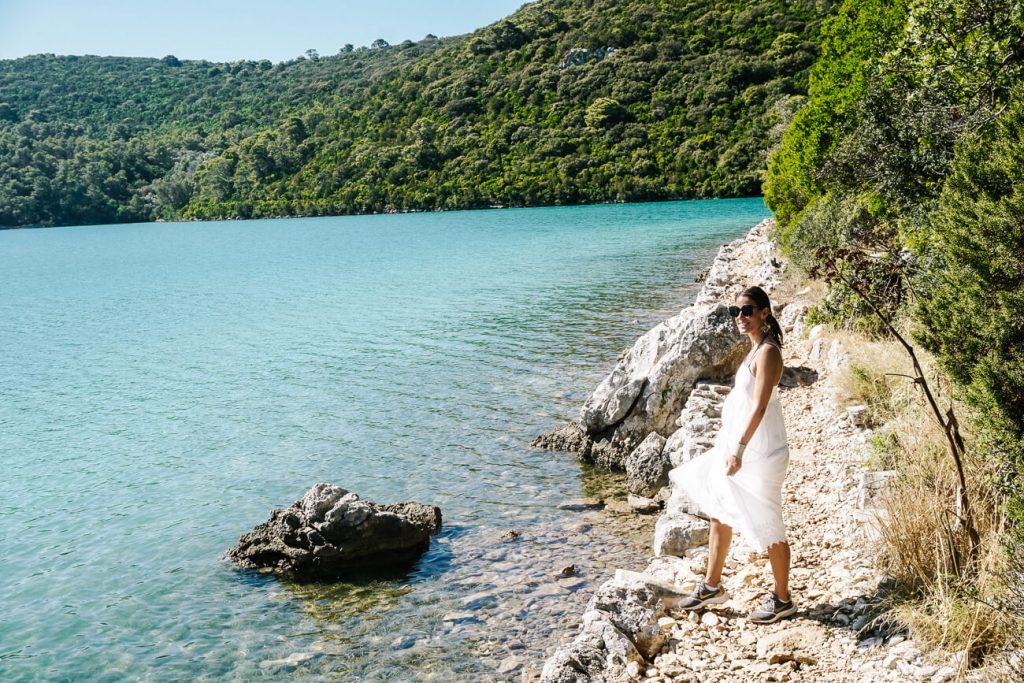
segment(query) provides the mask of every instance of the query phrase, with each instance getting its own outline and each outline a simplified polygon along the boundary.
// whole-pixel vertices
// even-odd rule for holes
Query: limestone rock
[[[635,494],[649,498],[668,483],[668,474],[671,464],[664,450],[666,439],[656,432],[651,432],[641,443],[625,460],[626,484],[628,490]]]
[[[846,352],[839,340],[833,340],[829,348],[827,358],[828,368],[832,371],[837,371],[845,367],[849,362],[849,353]]]
[[[802,302],[795,302],[785,306],[779,318],[779,324],[783,331],[784,335],[791,335],[798,338],[802,337],[805,326],[805,322],[807,314],[810,308],[809,304]]]
[[[643,584],[657,596],[663,606],[667,608],[673,608],[691,592],[669,581],[664,581],[654,574],[646,572],[642,573],[619,569],[615,574],[615,581],[621,584]]]
[[[694,516],[683,514],[679,515],[665,514],[657,522],[655,527],[654,552],[656,556],[665,555],[684,556],[686,550],[709,543],[709,523]]]
[[[577,422],[570,422],[538,436],[530,443],[530,447],[542,450],[572,452],[584,460],[589,460],[592,441],[583,426]]]
[[[673,468],[689,461],[711,448],[714,442],[714,438],[721,424],[722,403],[732,387],[724,384],[698,382],[689,396],[677,420],[679,427],[668,439],[664,449]]]
[[[824,637],[822,629],[809,626],[794,626],[765,635],[758,639],[756,650],[758,658],[766,660],[771,664],[776,664],[788,661],[795,661],[805,664],[814,664],[816,659],[811,653],[822,644]]]
[[[560,647],[554,653],[545,663],[542,669],[540,683],[604,683],[605,652],[602,646],[577,639],[568,645]]]
[[[413,502],[384,505],[372,503],[338,486],[322,483],[314,486],[288,509],[273,509],[270,519],[241,537],[238,544],[226,552],[226,558],[245,568],[269,569],[297,578],[327,578],[355,570],[375,569],[407,565],[419,557],[429,547],[429,538],[440,530],[442,522],[440,508]]]
[[[639,514],[654,514],[661,510],[661,503],[656,500],[633,494],[628,494],[627,503],[633,511]]]
[[[748,341],[740,336],[724,305],[709,304],[704,306],[691,306],[647,332],[623,355],[618,364],[586,400],[581,410],[581,424],[591,436],[612,429],[611,441],[624,451],[636,447],[652,430],[666,436],[675,430],[673,424],[697,379],[731,377],[749,346]]]

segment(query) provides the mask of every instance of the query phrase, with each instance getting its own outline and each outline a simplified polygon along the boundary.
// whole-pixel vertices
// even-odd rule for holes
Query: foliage
[[[809,104],[797,114],[770,166],[765,195],[778,216],[783,247],[808,270],[824,264],[836,278],[823,307],[834,320],[859,325],[866,312],[844,304],[847,291],[855,288],[888,301],[883,313],[893,319],[901,315],[952,380],[943,406],[964,403],[972,410],[959,472],[937,456],[941,436],[948,442],[956,424],[951,407],[943,417],[929,400],[931,412],[946,429],[934,435],[935,444],[910,449],[904,442],[919,416],[889,430],[901,440],[897,467],[906,467],[882,530],[884,569],[910,588],[914,602],[897,613],[920,641],[965,652],[971,665],[1019,641],[1024,602],[1011,588],[1019,582],[1024,550],[1024,389],[1024,321],[1017,311],[1024,283],[1024,45],[1024,5],[1018,0],[915,0],[905,4],[906,19],[882,26],[873,18],[863,16],[849,26],[876,49],[859,66],[865,79],[847,87],[848,101],[817,89],[822,73],[842,72],[844,58],[830,50],[830,35],[841,18],[823,27],[823,55],[812,71]],[[981,543],[965,544],[960,520],[973,519]],[[951,510],[950,497],[968,491],[972,514],[964,505]],[[860,3],[844,2],[837,17],[857,17]]]
[[[830,179],[823,173],[826,162],[834,153],[840,142],[849,135],[862,113],[861,103],[876,75],[878,62],[893,46],[906,18],[906,1],[871,0],[852,2],[848,0],[823,24],[821,42],[822,55],[810,72],[809,104],[797,113],[769,167],[765,185],[765,199],[775,214],[785,241],[803,243],[800,239],[786,239],[789,231],[800,224],[799,218],[807,206],[827,193]]]
[[[37,57],[3,63],[0,87],[0,142],[16,154],[0,159],[0,203],[19,207],[3,216],[0,225],[46,224],[173,217],[203,218],[327,214],[758,195],[769,152],[806,92],[821,19],[833,7],[831,0],[754,0],[659,2],[596,0],[541,0],[465,37],[342,51],[335,57],[312,55],[282,65],[247,61],[228,65],[186,61]],[[33,192],[34,182],[89,146],[94,155],[73,161],[79,168],[102,162],[121,140],[167,151],[112,196],[102,190],[105,168],[89,170],[101,187],[53,208],[53,194]],[[562,62],[570,50],[611,47],[613,52],[564,69]],[[22,129],[23,124],[48,121],[58,126],[57,132]]]
[[[289,111],[314,111],[319,103],[360,93],[375,79],[442,46],[436,39],[398,50],[366,50],[313,60],[302,58],[276,64],[266,61],[243,61],[226,64],[179,60],[172,55],[158,59],[39,55],[0,63],[0,227],[141,221],[173,216],[190,200],[196,166],[223,150],[273,125],[290,126]]]
[[[1024,465],[1024,318],[1020,314],[1024,277],[1024,95],[1022,91],[992,129],[962,144],[931,221],[933,243],[928,246],[935,257],[917,311],[921,326],[920,340],[939,355],[946,370],[966,389],[966,399],[986,416],[984,424],[995,448],[1012,458],[1019,468]]]

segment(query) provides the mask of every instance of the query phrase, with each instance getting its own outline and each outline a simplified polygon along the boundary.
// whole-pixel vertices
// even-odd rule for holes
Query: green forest
[[[809,270],[824,268],[845,276],[846,284],[836,278],[820,314],[826,319],[877,327],[877,320],[848,285],[857,284],[896,316],[902,311],[914,317],[917,341],[940,357],[947,372],[964,387],[967,401],[983,415],[988,447],[1020,469],[1024,464],[1024,319],[1016,311],[1024,282],[1024,81],[1024,6],[1009,0],[931,0],[927,2],[845,1],[822,30],[822,56],[812,70],[808,103],[795,116],[769,166],[764,197],[778,220],[778,235],[789,253]]]
[[[249,61],[221,64],[166,57],[162,59],[38,56],[0,62],[0,226],[67,225],[164,219],[292,216],[759,195],[769,153],[807,94],[808,72],[816,57],[819,26],[833,3],[810,1],[654,2],[598,0],[547,0],[526,5],[508,18],[461,37],[342,49],[334,56],[307,55],[288,62]]]
[[[938,425],[936,441],[924,449],[916,442],[922,428],[911,423],[881,434],[874,446],[897,473],[903,503],[889,507],[880,556],[890,556],[897,596],[888,618],[938,650],[962,652],[969,667],[1002,662],[1004,680],[1023,680],[1024,659],[1007,654],[1020,646],[1024,611],[1024,399],[1024,215],[1024,4],[1008,0],[845,0],[821,28],[821,55],[811,70],[807,104],[796,113],[769,165],[763,192],[777,219],[777,237],[792,260],[828,283],[825,299],[812,313],[818,321],[856,328],[872,336],[905,335],[906,343],[930,353],[938,366],[913,381],[921,391],[928,382],[943,397],[924,421]],[[961,483],[952,474],[950,453],[960,452]],[[897,375],[877,381],[889,387],[908,379]],[[927,512],[922,501],[939,501]]]

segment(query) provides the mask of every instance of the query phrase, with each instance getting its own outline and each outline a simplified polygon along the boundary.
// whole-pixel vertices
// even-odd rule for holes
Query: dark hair
[[[766,321],[769,328],[767,334],[774,339],[777,344],[781,348],[783,344],[783,335],[781,327],[772,312],[770,301],[766,292],[761,287],[753,286],[744,290],[739,296],[749,298],[759,307],[769,311]]]

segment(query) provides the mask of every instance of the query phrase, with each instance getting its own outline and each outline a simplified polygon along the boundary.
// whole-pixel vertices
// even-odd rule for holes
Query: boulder
[[[655,556],[668,555],[683,557],[687,550],[707,544],[709,539],[709,526],[708,522],[688,514],[664,514],[657,522],[655,527],[654,550]]]
[[[599,613],[618,630],[625,634],[643,658],[651,659],[660,649],[665,640],[657,620],[664,615],[664,607],[657,593],[642,580],[637,579],[634,573],[624,573],[602,584],[588,604],[583,620],[586,630],[589,615]]]
[[[712,447],[716,435],[721,425],[722,404],[731,389],[731,385],[701,382],[697,382],[676,422],[679,427],[667,440],[664,449],[672,468],[691,460]]]
[[[542,683],[592,683],[630,680],[636,677],[640,669],[639,665],[651,660],[659,653],[666,639],[657,620],[665,614],[659,595],[634,573],[624,572],[601,585],[592,597],[582,618],[581,630],[572,643],[558,648],[545,663],[540,679]]]
[[[652,431],[668,437],[675,429],[675,422],[696,381],[700,379],[725,379],[731,377],[749,348],[749,342],[739,334],[726,306],[718,304],[691,306],[647,332],[620,359],[617,365],[586,400],[580,412],[580,423],[590,436],[608,434],[612,443],[623,455],[639,445]]]
[[[226,558],[245,568],[266,569],[297,578],[316,579],[327,578],[355,571],[404,567],[416,560],[428,548],[430,536],[439,532],[442,521],[439,507],[412,502],[382,505],[361,499],[356,494],[331,484],[322,483],[314,486],[289,508],[273,510],[269,519],[241,537],[237,545],[226,552]]]
[[[605,681],[605,651],[602,642],[591,642],[587,639],[578,638],[570,644],[559,647],[543,666],[540,679],[541,683],[597,683]]]
[[[627,503],[632,510],[639,514],[653,514],[661,510],[662,505],[659,501],[649,498],[632,494],[628,494]]]
[[[784,335],[792,335],[797,338],[802,338],[807,314],[811,306],[805,302],[795,302],[787,305],[783,309],[779,321],[780,326],[783,331]]]
[[[668,474],[671,464],[667,456],[663,451],[666,442],[666,438],[655,432],[651,432],[641,443],[625,460],[626,486],[629,491],[640,496],[650,498],[669,483]]]

